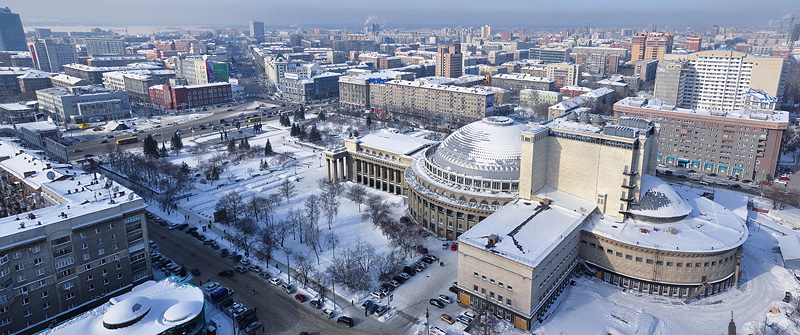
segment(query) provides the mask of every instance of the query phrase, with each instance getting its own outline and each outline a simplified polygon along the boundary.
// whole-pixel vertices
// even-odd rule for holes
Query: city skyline
[[[101,1],[91,0],[78,0],[67,3],[55,2],[42,7],[40,3],[17,0],[9,0],[5,4],[21,16],[26,32],[36,27],[83,26],[133,26],[160,25],[178,27],[246,27],[250,20],[264,21],[266,27],[287,27],[291,26],[337,28],[359,26],[370,17],[380,17],[379,22],[390,28],[444,27],[494,25],[501,27],[551,28],[588,26],[593,27],[652,27],[681,30],[689,26],[698,31],[711,25],[730,26],[752,26],[777,28],[781,26],[781,18],[797,8],[794,2],[787,0],[770,0],[768,5],[753,2],[712,0],[700,3],[684,1],[642,3],[629,0],[617,1],[595,1],[581,0],[562,3],[552,3],[517,1],[506,1],[490,4],[477,0],[425,2],[414,0],[401,4],[389,3],[378,6],[371,2],[356,0],[332,3],[309,0],[300,0],[289,3],[265,3],[253,0],[237,0],[226,2],[222,7],[218,2],[206,0],[179,0],[168,2],[145,0],[134,3],[116,0]],[[156,13],[152,8],[161,8]]]

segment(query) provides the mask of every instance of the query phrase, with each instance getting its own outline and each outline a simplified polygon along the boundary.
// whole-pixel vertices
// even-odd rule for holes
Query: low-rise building
[[[103,84],[103,73],[116,71],[139,70],[156,70],[161,69],[161,66],[154,63],[132,63],[125,66],[119,66],[101,67],[78,64],[68,64],[63,66],[65,74],[87,80],[93,85],[99,85]]]
[[[92,84],[85,79],[64,74],[57,74],[51,77],[51,81],[54,87],[65,87],[84,86]]]
[[[202,85],[173,86],[163,85],[156,85],[149,88],[150,99],[151,103],[156,104],[168,109],[184,109],[233,102],[231,84],[227,83],[211,83]]]
[[[132,100],[150,103],[150,98],[149,87],[156,85],[164,85],[169,83],[169,79],[175,77],[175,72],[172,70],[131,70],[127,71],[121,71],[105,72],[103,75],[103,84],[106,88],[114,90],[123,90],[128,92]]]
[[[527,107],[532,107],[541,104],[553,105],[558,103],[563,100],[563,95],[558,92],[540,90],[526,89],[522,89],[519,94],[519,98],[520,106]]]
[[[131,112],[129,94],[125,91],[109,90],[99,85],[88,85],[90,86],[66,87],[54,87],[36,91],[37,99],[39,100],[40,108],[57,122],[78,123],[87,122],[91,120],[104,120],[117,119],[129,116]]]
[[[464,87],[445,85],[426,84],[418,82],[399,80],[392,80],[384,83],[375,83],[370,85],[370,105],[379,112],[387,111],[393,113],[403,114],[411,118],[434,119],[441,121],[446,121],[453,124],[464,124],[493,114],[495,102],[494,92],[474,87]]]
[[[509,73],[505,74],[498,74],[491,77],[491,86],[494,86],[510,90],[519,90],[528,89],[548,91],[554,91],[556,87],[556,81],[550,78],[538,77],[526,74],[518,73]]]
[[[293,102],[306,103],[313,101],[334,98],[339,96],[339,78],[342,74],[330,72],[324,72],[311,77],[303,77],[296,73],[285,73],[279,85],[282,96],[286,99]]]

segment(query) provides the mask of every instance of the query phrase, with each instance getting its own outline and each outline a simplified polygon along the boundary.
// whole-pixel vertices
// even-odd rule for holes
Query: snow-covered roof
[[[400,80],[392,80],[385,83],[388,85],[395,85],[402,86],[417,87],[431,89],[454,92],[465,93],[479,95],[491,95],[494,93],[483,89],[472,87],[464,87],[447,85],[443,85],[429,84],[412,81]]]
[[[789,113],[785,111],[759,110],[755,110],[743,109],[734,111],[708,110],[699,110],[684,108],[676,108],[675,106],[667,104],[663,101],[659,99],[647,99],[639,97],[628,97],[615,103],[615,106],[631,107],[661,111],[672,112],[690,115],[699,115],[740,119],[747,119],[755,121],[759,121],[785,123],[789,122]]]
[[[158,282],[150,281],[141,284],[133,288],[131,292],[110,299],[110,301],[96,308],[70,319],[55,327],[44,331],[39,334],[75,334],[90,335],[113,334],[161,334],[172,328],[183,324],[202,314],[204,306],[204,298],[201,289],[178,280],[174,277],[168,277]]]
[[[585,229],[595,234],[628,244],[657,249],[685,252],[708,252],[729,250],[743,244],[749,234],[744,222],[732,212],[720,204],[694,193],[690,189],[677,188],[676,193],[692,208],[688,216],[681,220],[663,223],[647,221],[638,219],[627,219],[622,222],[617,222],[612,218],[595,218]]]
[[[400,155],[406,155],[411,154],[424,147],[426,147],[436,143],[435,141],[428,140],[415,136],[396,133],[386,130],[381,130],[381,131],[363,136],[364,137],[359,138],[360,145]]]
[[[631,206],[630,213],[638,216],[663,219],[680,218],[687,216],[692,210],[692,206],[675,191],[673,187],[661,179],[651,175],[643,174],[641,180],[641,196],[639,202]]]
[[[429,158],[431,162],[444,170],[470,176],[478,176],[489,179],[518,180],[520,169],[521,141],[521,132],[528,127],[505,116],[493,116],[469,124],[459,129],[447,137]]]
[[[794,233],[783,236],[784,235],[780,235],[774,236],[778,241],[783,259],[784,261],[795,260],[800,260],[800,240],[797,235],[798,234]]]
[[[502,207],[460,236],[457,241],[482,249],[486,249],[489,235],[496,234],[500,239],[493,247],[487,248],[490,252],[532,267],[537,267],[546,256],[550,254],[563,239],[582,224],[595,207],[586,207],[584,212],[577,211],[554,203],[546,206],[539,202],[521,199],[517,199]],[[550,193],[562,193],[554,190]]]
[[[53,205],[31,211],[35,218],[20,215],[18,220],[16,216],[0,218],[0,236],[16,234],[31,229],[64,221],[68,221],[103,210],[117,208],[121,211],[126,210],[119,206],[135,202],[141,202],[141,198],[125,187],[112,182],[95,173],[84,173],[71,165],[51,162],[36,154],[27,152],[19,153],[20,147],[4,138],[0,143],[0,157],[9,157],[0,162],[0,166],[10,174],[32,189],[41,190],[49,204],[58,203]],[[25,228],[21,228],[21,224],[25,224]],[[84,222],[78,219],[74,222]]]
[[[49,131],[54,130],[58,128],[57,126],[49,122],[45,121],[39,121],[37,122],[30,122],[17,124],[18,127],[24,128],[28,128],[35,131]]]
[[[86,80],[82,78],[77,77],[64,74],[58,74],[51,77],[51,80],[71,84],[73,85],[81,82]]]
[[[556,81],[549,78],[533,76],[534,75],[519,73],[507,73],[503,74],[498,74],[491,77],[494,79],[504,79],[524,81],[537,82],[542,82],[553,83]]]

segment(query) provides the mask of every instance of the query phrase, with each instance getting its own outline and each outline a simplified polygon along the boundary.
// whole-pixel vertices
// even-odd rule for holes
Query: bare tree
[[[320,197],[313,194],[306,198],[304,205],[306,210],[306,218],[313,229],[318,229],[318,223],[320,215],[321,207],[321,202]]]
[[[332,222],[334,218],[338,215],[339,208],[341,204],[334,192],[329,189],[321,196],[321,206],[322,210],[326,217],[329,229],[332,229]]]
[[[257,232],[258,242],[257,247],[256,245],[257,256],[268,264],[271,259],[273,250],[276,246],[274,227],[269,225],[264,227],[263,227]]]
[[[295,264],[295,268],[298,273],[302,276],[303,280],[303,288],[307,286],[308,279],[315,267],[313,266],[305,253],[299,253],[294,255]]]
[[[377,256],[376,267],[378,278],[378,280],[383,281],[388,280],[403,267],[405,259],[399,256],[397,252],[391,251],[393,252],[383,253]]]
[[[348,199],[352,201],[358,205],[358,209],[360,213],[360,206],[364,203],[366,196],[366,188],[364,185],[355,183],[351,185],[348,189],[348,193],[347,195]]]
[[[327,247],[331,249],[333,252],[332,251],[332,255],[335,259],[336,255],[336,247],[340,245],[340,240],[339,236],[332,232],[328,232],[325,236],[325,239]]]
[[[281,248],[286,247],[284,243],[287,236],[292,230],[292,225],[291,221],[287,218],[288,219],[281,220],[275,223],[273,227],[274,231],[274,235],[278,242]]]
[[[279,192],[283,198],[285,198],[287,203],[297,194],[296,187],[292,182],[287,179],[286,178],[279,186]]]
[[[366,207],[366,212],[362,215],[363,219],[367,219],[371,220],[374,225],[379,228],[383,228],[383,225],[389,220],[390,210],[388,203],[384,201],[379,195],[374,195],[369,197],[366,201],[367,209]]]
[[[239,192],[235,190],[233,190],[228,193],[222,197],[220,199],[215,206],[215,211],[220,211],[224,210],[225,212],[226,223],[235,222],[238,220],[243,200],[243,199]]]
[[[254,241],[257,236],[258,228],[255,222],[252,218],[243,218],[235,223],[236,233],[234,236],[235,244],[244,251],[245,257],[249,257],[251,247]]]
[[[473,327],[473,333],[477,335],[495,335],[499,334],[499,320],[493,315],[488,310],[484,304],[477,312],[477,323]]]

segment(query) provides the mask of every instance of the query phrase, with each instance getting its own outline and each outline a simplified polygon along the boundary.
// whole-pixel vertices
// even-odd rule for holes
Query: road
[[[364,318],[358,306],[348,306],[342,314],[354,317],[357,326],[350,328],[336,324],[335,319],[328,319],[322,315],[320,310],[313,309],[306,303],[301,304],[294,300],[292,295],[286,294],[277,287],[270,284],[253,273],[241,274],[237,273],[231,278],[218,277],[217,273],[224,269],[232,269],[234,264],[228,259],[219,257],[219,252],[205,246],[201,242],[182,231],[175,230],[171,231],[148,220],[149,238],[157,243],[159,252],[187,268],[198,268],[202,275],[189,281],[193,284],[199,286],[210,281],[216,281],[236,292],[232,298],[251,309],[256,308],[259,318],[266,326],[266,334],[297,334],[303,331],[315,334],[405,334],[409,333],[408,320],[401,317],[395,317],[385,323],[379,322],[372,317]],[[226,246],[228,242],[221,242],[221,246]],[[256,289],[256,295],[251,293]]]

